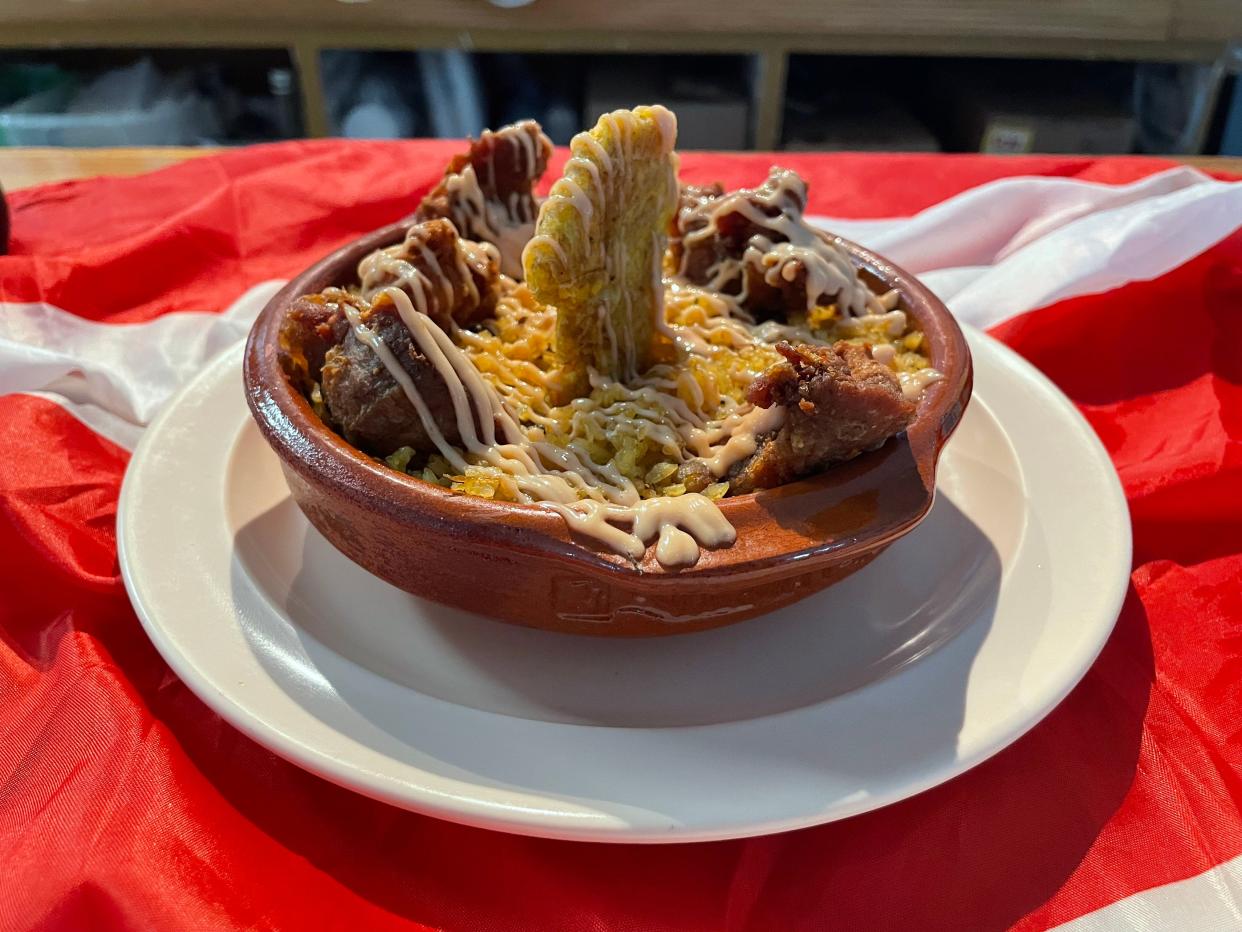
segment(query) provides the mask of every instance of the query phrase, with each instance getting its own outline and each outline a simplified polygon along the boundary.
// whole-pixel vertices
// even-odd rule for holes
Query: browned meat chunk
[[[322,293],[299,297],[287,310],[279,332],[280,360],[283,368],[290,379],[303,393],[308,394],[320,379],[325,357],[329,349],[343,340],[349,326],[341,307],[347,303],[360,308],[366,305],[342,289],[330,288]]]
[[[364,297],[370,300],[384,288],[394,286],[410,294],[413,304],[448,331],[452,322],[467,327],[492,315],[499,293],[498,255],[492,246],[460,239],[452,223],[443,219],[432,219],[411,225],[402,243],[374,252],[363,259],[358,270]]]
[[[444,220],[433,220],[411,226],[403,242],[365,257],[359,269],[364,294],[360,297],[337,287],[298,298],[286,312],[280,331],[280,349],[282,366],[292,382],[308,396],[320,381],[329,350],[345,341],[350,327],[343,309],[350,304],[364,316],[373,312],[368,301],[384,288],[394,285],[409,294],[413,303],[446,330],[454,322],[462,326],[472,326],[493,313],[499,293],[500,283],[495,250],[490,246],[460,239],[452,224]]]
[[[552,144],[535,121],[525,120],[494,131],[484,131],[467,152],[456,156],[449,164],[442,180],[424,199],[414,215],[416,222],[438,217],[451,220],[464,238],[493,244],[500,251],[500,271],[515,279],[522,279],[521,251],[532,235],[539,204],[533,193],[534,186],[543,175],[552,152]]]
[[[351,328],[340,344],[328,350],[322,370],[322,396],[333,424],[350,443],[371,454],[382,457],[408,445],[421,453],[436,449],[417,411],[375,350],[361,341]],[[375,306],[366,308],[362,316],[363,323],[381,339],[410,378],[429,411],[434,424],[450,443],[458,444],[460,436],[450,395],[444,382],[431,362],[421,353],[392,303],[383,300]]]
[[[866,347],[842,342],[827,347],[781,343],[775,347],[785,359],[754,380],[748,391],[748,399],[758,407],[785,406],[787,419],[775,435],[767,439],[731,480],[731,492],[738,494],[773,487],[801,478],[879,446],[906,428],[914,414],[915,404],[905,398],[892,371],[872,359]]]
[[[688,219],[693,217],[697,209],[723,196],[725,191],[722,185],[718,182],[708,185],[680,185],[678,209],[669,223],[670,245],[677,243],[675,249],[680,247],[680,236],[687,228],[682,218],[684,213]],[[679,258],[679,254],[674,254]]]
[[[357,338],[345,311],[352,307],[363,324],[376,333],[406,372],[426,404],[435,426],[454,444],[460,439],[450,395],[441,377],[417,347],[394,304],[382,292],[394,286],[409,295],[414,306],[447,330],[453,323],[467,327],[493,314],[501,285],[494,248],[460,239],[451,222],[439,218],[411,226],[403,242],[365,257],[359,268],[365,295],[353,295],[337,287],[299,298],[287,311],[280,332],[282,365],[293,383],[311,397],[318,382],[326,418],[351,444],[382,457],[406,445],[426,453],[435,448],[417,411],[373,347]]]
[[[683,188],[681,202],[670,232],[670,249],[676,273],[691,283],[725,294],[741,297],[740,305],[756,319],[785,318],[792,312],[835,301],[844,288],[851,303],[865,294],[856,285],[856,273],[803,217],[806,198],[806,186],[795,172],[774,167],[761,187],[724,194],[720,186]],[[807,263],[812,261],[819,272],[815,276],[809,275]],[[816,294],[808,294],[808,281],[813,279]]]

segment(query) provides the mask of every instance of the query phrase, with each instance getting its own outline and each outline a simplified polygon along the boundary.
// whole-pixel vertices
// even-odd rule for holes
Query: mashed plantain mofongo
[[[411,226],[404,241],[364,258],[357,287],[301,298],[290,310],[282,337],[288,370],[335,429],[394,468],[454,491],[495,500],[540,505],[560,513],[572,529],[637,562],[654,539],[659,563],[679,567],[697,561],[700,546],[725,546],[735,535],[715,503],[728,496],[800,477],[873,448],[904,429],[925,386],[936,380],[923,335],[906,316],[897,293],[874,294],[840,246],[804,221],[805,185],[794,173],[777,169],[756,189],[681,188],[676,181],[675,120],[668,110],[655,106],[609,114],[571,143],[571,158],[532,222],[534,183],[547,160],[547,141],[529,121],[487,135],[453,163],[431,199],[433,216]],[[527,238],[519,281],[513,256],[518,231]]]

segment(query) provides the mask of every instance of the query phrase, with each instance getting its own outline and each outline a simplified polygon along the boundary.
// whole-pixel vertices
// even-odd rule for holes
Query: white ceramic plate
[[[1115,472],[1093,432],[1065,398],[1027,363],[991,339],[972,331],[976,394],[941,463],[936,503],[925,522],[860,573],[792,607],[728,628],[669,638],[615,641],[519,629],[425,602],[384,584],[337,553],[301,516],[243,403],[239,346],[214,362],[149,428],[126,474],[119,510],[121,567],[131,596],[151,639],[179,676],[213,709],[254,739],[318,775],[393,804],[473,825],[544,836],[599,841],[692,841],[770,833],[846,817],[907,797],[959,774],[1015,740],[1051,710],[1086,672],[1114,626],[1131,564],[1128,516]]]

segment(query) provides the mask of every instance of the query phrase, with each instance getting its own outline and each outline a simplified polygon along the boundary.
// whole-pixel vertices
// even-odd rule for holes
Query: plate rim
[[[1076,663],[1066,665],[1057,690],[1047,692],[1015,728],[999,729],[963,754],[960,748],[919,780],[910,781],[898,792],[870,795],[856,802],[777,821],[756,822],[745,818],[715,822],[712,827],[670,827],[664,822],[645,825],[610,822],[618,816],[599,808],[573,813],[517,807],[495,799],[483,800],[477,794],[497,792],[469,782],[476,794],[442,792],[361,768],[302,740],[270,722],[223,689],[184,652],[145,598],[129,535],[134,523],[127,518],[132,508],[139,469],[185,398],[214,377],[217,369],[240,367],[242,342],[225,349],[176,395],[147,428],[126,469],[117,508],[117,549],[125,587],[146,634],[175,673],[210,708],[251,739],[289,761],[338,785],[399,807],[478,827],[556,839],[620,842],[697,842],[764,835],[835,821],[905,799],[962,774],[1010,745],[1044,719],[1082,679],[1111,635],[1129,587],[1132,540],[1128,510],[1122,486],[1105,448],[1084,416],[1050,380],[1008,347],[973,327],[962,326],[970,341],[997,354],[1005,369],[1014,368],[1041,387],[1073,427],[1097,466],[1102,464],[1118,539],[1118,571],[1108,587],[1100,587],[1101,603],[1111,620],[1098,626],[1096,637],[1082,646]],[[428,782],[461,781],[419,769]],[[908,668],[863,689],[899,680]],[[726,728],[737,723],[728,722],[696,728]],[[564,728],[603,727],[551,723]],[[314,714],[293,700],[308,716]]]

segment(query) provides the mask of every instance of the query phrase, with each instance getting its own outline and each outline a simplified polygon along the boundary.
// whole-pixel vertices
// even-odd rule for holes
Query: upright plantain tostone
[[[657,324],[663,314],[662,259],[667,243],[666,229],[677,204],[676,118],[668,109],[655,104],[603,115],[592,129],[574,137],[570,145],[572,155],[539,212],[535,233],[522,255],[526,281],[537,300],[558,309],[555,346],[561,364],[553,391],[563,401],[590,392],[590,371],[610,380],[627,381],[650,367]]]

